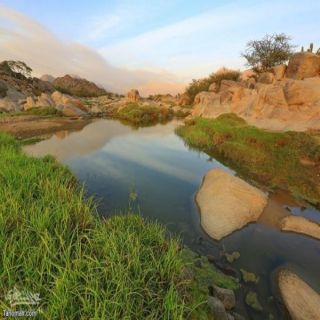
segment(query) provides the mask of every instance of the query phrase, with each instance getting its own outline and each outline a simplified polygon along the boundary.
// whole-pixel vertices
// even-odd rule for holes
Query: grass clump
[[[40,294],[40,303],[37,307],[39,319],[185,319],[194,308],[192,302],[185,293],[188,285],[182,276],[184,265],[179,241],[166,238],[164,228],[155,223],[147,223],[139,216],[131,214],[115,216],[105,220],[98,218],[95,207],[91,200],[85,200],[84,193],[68,169],[60,165],[50,156],[41,159],[31,158],[22,153],[19,143],[10,135],[0,134],[0,266],[0,311],[11,309],[9,302],[4,298],[8,291],[14,288]],[[34,310],[36,306],[29,306]]]
[[[210,119],[198,118],[184,126],[178,128],[177,133],[192,147],[205,151],[205,152],[239,171],[242,175],[247,176],[271,188],[279,188],[290,191],[294,196],[304,199],[314,204],[319,205],[320,201],[320,194],[319,173],[316,165],[305,165],[302,160],[307,158],[309,162],[316,164],[320,162],[320,146],[310,134],[299,132],[271,132],[248,125],[245,121],[234,114],[224,114],[215,119]]]
[[[36,116],[55,117],[59,117],[63,116],[63,113],[55,108],[56,107],[49,106],[51,107],[34,107],[29,109],[22,112],[16,112],[0,113],[0,117],[6,117],[21,116],[32,115]]]
[[[32,108],[22,113],[24,115],[30,115],[47,116],[62,116],[62,112],[58,110],[54,107],[35,107],[37,108]]]
[[[136,103],[129,103],[117,112],[116,117],[129,122],[134,125],[151,125],[168,121],[168,120],[172,119],[173,115],[173,111],[169,109],[165,108],[160,108],[155,106],[149,105],[140,105]]]

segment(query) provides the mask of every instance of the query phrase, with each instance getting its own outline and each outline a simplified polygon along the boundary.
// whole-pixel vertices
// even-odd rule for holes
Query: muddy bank
[[[41,135],[49,134],[57,131],[68,130],[73,130],[77,131],[82,129],[93,120],[90,119],[77,117],[73,118],[51,117],[27,116],[12,116],[10,117],[4,117],[0,118],[0,131],[12,134],[18,138],[28,138]]]

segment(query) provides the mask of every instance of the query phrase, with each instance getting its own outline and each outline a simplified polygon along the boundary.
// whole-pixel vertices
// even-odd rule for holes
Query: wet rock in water
[[[235,320],[245,320],[245,318],[241,315],[235,312],[232,312],[232,316],[233,316]]]
[[[246,296],[245,300],[246,304],[252,308],[257,311],[262,311],[263,309],[258,299],[256,292],[252,291],[249,291]]]
[[[207,258],[209,262],[214,263],[216,259],[215,258],[214,256],[209,254],[208,256],[207,254]]]
[[[221,288],[217,286],[214,285],[213,288],[213,292],[216,297],[222,302],[225,308],[225,309],[229,310],[234,308],[236,303],[235,295],[233,291],[230,289]]]
[[[254,273],[246,271],[247,270],[241,269],[239,270],[241,271],[243,280],[247,283],[248,282],[258,283],[259,281],[259,277],[254,274]]]
[[[236,260],[240,258],[240,253],[237,251],[232,252],[231,254],[227,253],[225,253],[225,256],[227,260],[229,263],[233,263]]]
[[[289,231],[298,233],[306,235],[313,237],[317,239],[320,239],[320,225],[303,217],[299,216],[295,216],[291,215],[291,216],[284,217],[280,222],[279,224],[282,231]]]
[[[227,314],[228,320],[235,320],[234,316],[230,314]]]
[[[207,302],[211,310],[213,317],[213,319],[226,320],[228,320],[228,316],[223,304],[219,299],[215,297],[209,296]]]
[[[247,183],[243,180],[230,174],[222,169],[213,169],[208,171],[204,179],[201,187],[197,194],[196,199],[200,209],[201,215],[201,224],[205,231],[214,239],[218,240],[243,227],[247,224],[258,219],[267,203],[267,196],[263,192]]]
[[[311,287],[295,274],[287,270],[281,270],[278,277],[279,287],[282,298],[292,318],[292,319],[307,320],[320,320],[320,295],[315,291]]]
[[[232,277],[238,278],[239,275],[236,269],[231,267],[232,266],[227,265],[227,264],[220,261],[215,261],[214,263],[217,268],[225,274],[229,276],[234,276]]]

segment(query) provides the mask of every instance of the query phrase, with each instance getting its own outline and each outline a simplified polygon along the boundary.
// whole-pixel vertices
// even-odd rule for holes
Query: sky
[[[59,76],[69,73],[94,81],[110,90],[123,93],[131,88],[137,88],[145,95],[152,93],[175,93],[183,91],[184,87],[194,78],[204,77],[222,67],[245,70],[245,62],[241,55],[248,41],[261,38],[266,34],[285,32],[292,37],[292,43],[297,45],[297,51],[302,45],[307,47],[312,41],[317,49],[320,45],[320,0],[291,0],[287,1],[273,0],[264,1],[252,0],[148,0],[123,0],[69,1],[7,0],[0,0],[0,60],[8,59],[23,60],[33,68],[35,75],[48,74]]]

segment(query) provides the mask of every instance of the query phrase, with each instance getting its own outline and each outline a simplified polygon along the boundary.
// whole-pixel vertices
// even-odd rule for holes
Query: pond
[[[286,316],[281,305],[274,280],[277,269],[285,266],[295,272],[320,293],[320,241],[299,234],[280,232],[277,227],[275,221],[277,217],[290,214],[301,215],[320,223],[320,212],[311,207],[300,207],[288,194],[277,192],[270,197],[269,204],[258,223],[251,224],[219,241],[215,241],[208,237],[201,228],[199,213],[194,198],[204,176],[208,170],[217,167],[223,168],[234,174],[236,173],[202,152],[190,150],[174,132],[179,122],[173,121],[164,125],[135,129],[114,120],[96,120],[77,132],[59,131],[49,139],[24,147],[27,153],[37,156],[52,154],[61,162],[67,165],[85,186],[88,195],[96,197],[100,215],[108,215],[127,211],[128,207],[149,219],[156,220],[166,225],[171,233],[180,235],[184,243],[200,254],[219,257],[223,252],[239,251],[241,257],[228,268],[238,273],[241,268],[256,274],[260,279],[257,284],[244,284],[238,295],[238,311],[251,319],[267,318],[271,312],[275,319],[284,319]],[[242,303],[244,295],[250,288],[256,291],[264,309],[263,315],[251,310]]]

